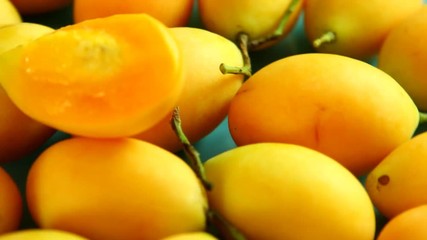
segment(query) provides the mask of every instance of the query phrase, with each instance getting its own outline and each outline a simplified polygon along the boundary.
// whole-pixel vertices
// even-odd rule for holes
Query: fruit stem
[[[421,112],[419,112],[420,119],[419,120],[419,124],[422,124],[427,123],[427,113]]]
[[[285,33],[286,28],[289,24],[290,19],[292,15],[297,9],[301,1],[302,0],[292,0],[294,1],[290,2],[281,19],[278,26],[273,33],[265,37],[260,38],[258,39],[254,39],[249,42],[249,49],[256,49],[262,46],[263,45],[273,41],[275,41],[284,35]]]
[[[249,41],[249,37],[248,34],[242,32],[237,35],[237,43],[242,54],[243,60],[243,65],[242,67],[230,66],[223,63],[221,63],[220,67],[219,67],[222,74],[242,74],[245,76],[245,80],[247,80],[252,74],[252,68],[251,61],[248,48]]]
[[[199,153],[190,142],[186,136],[182,128],[180,115],[179,111],[179,107],[174,107],[172,114],[172,118],[171,122],[173,130],[183,145],[184,151],[186,155],[189,160],[190,165],[202,183],[204,188],[208,191],[212,190],[212,184],[207,180],[205,172],[204,166],[200,158],[200,154]],[[208,208],[206,211],[207,219],[216,226],[220,228],[225,230],[232,240],[245,240],[246,238],[230,223],[224,218],[220,214],[213,210]]]
[[[313,41],[313,45],[315,48],[319,48],[321,46],[326,43],[331,43],[335,41],[336,41],[336,33],[335,33],[331,31],[328,31],[326,32],[318,38]]]
[[[234,226],[229,222],[222,216],[220,214],[213,210],[208,210],[207,214],[208,219],[216,226],[220,228],[225,230],[226,234],[228,234],[225,239],[240,240],[246,240],[246,237]]]
[[[251,75],[250,70],[247,68],[243,66],[244,67],[230,66],[223,63],[221,63],[219,67],[221,72],[221,73],[226,74],[242,74],[246,76],[244,77],[250,77]]]
[[[179,111],[179,107],[175,107],[172,114],[172,119],[171,121],[173,129],[180,141],[183,145],[184,152],[189,160],[189,164],[200,180],[205,188],[205,189],[210,190],[212,187],[211,183],[207,180],[204,167],[202,162],[200,158],[200,154],[199,153],[190,142],[186,136],[182,128],[181,120]]]

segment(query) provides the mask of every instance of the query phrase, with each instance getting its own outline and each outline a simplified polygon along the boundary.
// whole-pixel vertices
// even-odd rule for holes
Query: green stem
[[[313,41],[313,46],[316,48],[318,48],[326,43],[331,43],[335,41],[336,41],[336,35],[335,33],[331,31],[328,31],[326,32],[318,38]]]
[[[220,64],[220,69],[221,73],[226,74],[242,74],[246,76],[246,77],[250,77],[251,75],[250,70],[246,67],[243,66],[243,67],[230,66],[223,63]]]
[[[245,80],[249,78],[252,74],[252,68],[251,61],[248,48],[249,40],[249,36],[245,33],[239,33],[237,37],[237,42],[243,58],[243,65],[242,67],[230,66],[223,63],[220,66],[220,71],[224,74],[242,74],[245,76]]]
[[[301,2],[301,0],[293,0],[289,5],[286,10],[281,19],[278,26],[273,33],[267,36],[258,39],[254,39],[249,42],[249,49],[255,49],[259,48],[263,45],[277,40],[285,34],[286,29],[289,25],[290,24],[290,20],[293,14],[297,9]]]
[[[422,124],[427,123],[427,113],[421,112],[419,114],[420,118],[419,120],[419,124]]]
[[[172,114],[172,118],[171,122],[173,130],[183,145],[185,154],[189,160],[190,165],[202,183],[204,187],[207,191],[212,191],[212,184],[207,180],[205,172],[204,166],[200,158],[200,155],[190,142],[186,136],[182,128],[179,110],[179,107],[175,107]],[[208,208],[206,211],[207,218],[209,222],[210,222],[220,229],[225,230],[222,232],[226,234],[233,240],[245,240],[245,237],[230,223],[224,218],[220,214],[213,210]]]
[[[172,127],[174,131],[183,145],[184,152],[189,160],[190,165],[198,177],[201,181],[206,190],[210,190],[212,187],[211,183],[207,180],[204,167],[198,152],[190,142],[186,136],[182,128],[180,116],[178,107],[173,109],[172,120]]]
[[[291,17],[298,7],[302,0],[292,0],[285,12],[277,27],[273,33],[265,37],[258,39],[251,39],[247,33],[242,32],[237,35],[237,42],[242,54],[243,58],[243,67],[230,66],[223,63],[220,66],[220,71],[224,74],[243,74],[246,81],[252,74],[252,68],[250,56],[249,51],[260,47],[265,44],[275,41],[279,38],[283,36],[288,25]]]

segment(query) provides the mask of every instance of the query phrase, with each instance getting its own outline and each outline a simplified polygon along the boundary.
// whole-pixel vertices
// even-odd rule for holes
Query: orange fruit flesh
[[[172,110],[183,86],[182,69],[179,51],[173,38],[164,25],[146,14],[125,14],[102,19],[91,20],[62,28],[29,44],[23,49],[20,59],[18,74],[12,87],[4,87],[25,113],[60,130],[77,135],[97,137],[119,137],[134,134],[152,126]]]

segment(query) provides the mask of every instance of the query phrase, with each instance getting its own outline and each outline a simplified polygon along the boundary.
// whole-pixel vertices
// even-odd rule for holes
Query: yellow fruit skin
[[[213,190],[208,192],[209,205],[244,234],[247,239],[328,240],[334,239],[359,240],[372,240],[375,232],[375,217],[372,204],[361,183],[346,169],[330,158],[316,151],[297,145],[274,143],[258,143],[235,148],[214,157],[206,161],[205,166],[207,177],[213,186]]]
[[[25,155],[30,153],[43,144],[55,131],[55,130],[29,117],[16,107],[2,87],[0,87],[0,109],[2,113],[0,116],[0,146],[2,146],[0,153],[0,162],[8,162],[20,159]],[[30,42],[39,37],[52,32],[52,28],[40,24],[21,22],[22,23],[13,24],[6,26],[0,28],[0,54],[16,47]]]
[[[220,64],[224,63],[231,66],[242,66],[243,62],[241,53],[238,47],[231,41],[217,34],[202,29],[186,27],[170,28],[178,42],[182,52],[185,71],[184,76],[185,81],[183,91],[177,103],[180,111],[180,117],[182,121],[182,127],[188,139],[192,142],[196,142],[215,129],[225,118],[227,114],[230,102],[243,83],[243,76],[238,74],[222,74],[219,69]],[[148,141],[164,148],[170,151],[175,152],[182,148],[182,144],[178,139],[171,127],[171,113],[149,130],[148,130],[134,136],[134,137]]]
[[[427,39],[427,5],[403,21],[393,29],[387,37],[378,55],[378,67],[389,74],[398,81],[401,86],[408,92],[420,110],[427,111],[427,81],[425,77],[427,74],[427,70],[424,63],[427,63],[427,50],[425,46]]]
[[[89,239],[73,234],[73,233],[52,229],[42,229],[36,228],[38,229],[27,229],[19,230],[6,234],[0,235],[0,240],[47,240],[51,239],[52,240],[56,239],[65,240],[87,240]]]
[[[56,143],[43,152],[36,160],[29,172],[26,191],[27,200],[31,215],[40,227],[58,229],[75,233],[93,240],[115,239],[119,240],[136,239],[159,239],[174,234],[204,230],[205,224],[206,195],[197,177],[191,169],[184,161],[173,154],[152,144],[134,139],[116,139],[106,140],[76,137]]]
[[[244,0],[236,1],[218,0],[214,1],[210,0],[201,0],[198,4],[198,8],[204,27],[210,31],[217,33],[235,42],[238,33],[245,32],[252,39],[257,39],[265,37],[275,31],[278,26],[281,19],[292,0]],[[301,0],[294,11],[289,20],[289,23],[285,29],[284,36],[293,28],[298,18],[305,0]]]
[[[404,141],[410,139],[418,125],[419,119],[419,113],[414,103],[408,95],[396,82],[393,78],[373,66],[358,60],[334,54],[309,53],[287,57],[272,63],[257,72],[243,84],[231,103],[229,113],[229,124],[230,132],[237,145],[243,145],[258,142],[281,142],[299,144],[319,151],[335,159],[356,175],[363,175],[374,168],[387,154]]]
[[[53,28],[41,24],[26,22],[19,22],[21,23],[11,24],[6,26],[0,27],[0,53],[6,52],[6,51],[14,48],[20,45],[28,43],[46,34],[53,32],[54,30]]]
[[[188,25],[192,12],[195,1],[193,0],[176,0],[172,1],[168,0],[147,0],[143,1],[127,0],[115,1],[117,0],[93,0],[89,1],[83,0],[73,0],[73,14],[74,22],[79,22],[90,19],[110,16],[115,14],[138,13],[145,13],[154,17],[169,27],[182,27]]]
[[[18,229],[22,219],[23,209],[23,201],[21,193],[19,188],[14,180],[4,168],[0,168],[0,235],[13,231]]]
[[[373,202],[380,212],[389,219],[410,208],[427,203],[427,161],[427,131],[416,136],[412,139],[404,143],[398,147],[382,160],[367,176],[365,186]]]
[[[14,5],[12,4],[10,0],[0,0],[0,27],[7,25],[14,24],[22,22],[22,19],[18,11]]]
[[[393,218],[386,224],[378,235],[377,240],[423,240],[427,239],[427,230],[425,224],[427,221],[427,205],[420,205],[420,206],[409,209],[401,213]]]
[[[340,0],[307,0],[304,10],[304,20],[306,33],[309,40],[313,41],[318,38],[327,31],[332,31],[336,33],[336,41],[329,44],[324,44],[316,50],[320,52],[334,53],[360,59],[366,59],[378,53],[382,43],[390,30],[400,22],[421,7],[424,1],[420,0],[409,0],[405,1],[397,0],[382,0],[360,1],[354,1],[350,3]]]
[[[163,240],[217,240],[217,238],[210,234],[206,232],[195,232],[191,233],[185,233],[173,235],[167,237],[162,239]]]

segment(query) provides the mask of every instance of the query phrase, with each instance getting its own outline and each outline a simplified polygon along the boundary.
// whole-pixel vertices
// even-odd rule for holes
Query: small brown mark
[[[390,177],[387,175],[383,175],[378,178],[378,183],[384,186],[388,184],[390,181]]]

